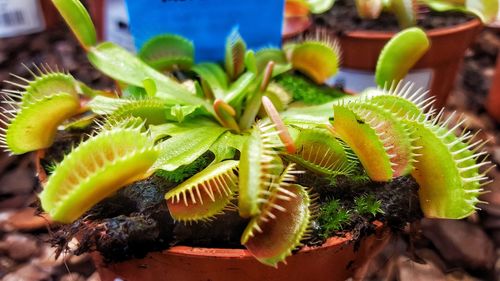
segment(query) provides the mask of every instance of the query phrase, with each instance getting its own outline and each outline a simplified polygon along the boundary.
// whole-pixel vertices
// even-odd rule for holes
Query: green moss
[[[344,175],[337,173],[329,177],[330,182],[330,186],[333,188],[341,187],[341,186],[346,184],[347,183],[354,186],[357,186],[369,183],[371,181],[369,177],[364,173],[358,169],[347,177]]]
[[[305,104],[310,105],[322,104],[341,97],[346,95],[340,91],[336,89],[323,86],[319,86],[303,77],[297,75],[287,74],[281,76],[277,78],[277,82],[285,88],[285,90],[292,94],[294,101],[301,101]]]
[[[331,237],[337,232],[343,229],[344,226],[349,222],[350,218],[350,213],[342,207],[339,200],[334,199],[327,203],[323,205],[320,209],[320,215],[318,221],[321,227],[321,235],[325,238]]]
[[[375,216],[379,213],[384,213],[382,209],[381,208],[381,202],[378,200],[372,195],[362,195],[362,196],[355,198],[354,202],[355,204],[354,208],[356,212],[360,215],[370,215]]]
[[[158,170],[155,174],[165,179],[170,182],[177,183],[181,183],[195,174],[201,171],[205,168],[212,162],[213,156],[209,153],[203,155],[190,164],[181,166],[173,171]]]

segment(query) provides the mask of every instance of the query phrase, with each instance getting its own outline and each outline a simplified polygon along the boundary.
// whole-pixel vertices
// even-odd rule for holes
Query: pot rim
[[[246,249],[222,248],[209,248],[201,247],[179,246],[175,246],[160,252],[180,256],[188,256],[217,258],[224,259],[228,258],[249,259],[254,259],[254,256]],[[301,254],[317,250],[322,248],[339,247],[352,241],[352,235],[350,231],[343,236],[337,236],[328,238],[324,243],[318,246],[303,246],[298,252],[292,255]],[[373,221],[374,226],[375,224],[377,236],[383,240],[387,236],[382,222],[378,221]]]
[[[425,31],[428,36],[432,38],[442,37],[454,33],[458,33],[469,29],[476,28],[483,25],[479,19],[475,18],[460,24],[448,27],[444,27],[432,29]],[[346,32],[343,36],[356,39],[363,39],[368,38],[372,39],[387,40],[391,39],[397,32],[391,31],[377,31],[361,30],[352,31]]]
[[[164,253],[179,256],[183,256],[206,257],[228,259],[226,258],[254,259],[253,255],[246,249],[220,248],[195,247],[178,245],[162,251],[149,253]],[[304,246],[295,254],[308,252],[323,248],[337,247],[352,241],[352,232],[348,232],[343,236],[337,236],[328,238],[322,245],[316,246]],[[40,160],[44,157],[46,150],[44,149],[33,152],[33,158],[38,180],[43,185],[47,179],[47,175],[41,164]],[[376,232],[384,236],[386,232],[384,228],[384,224],[380,221],[374,221],[375,228]]]

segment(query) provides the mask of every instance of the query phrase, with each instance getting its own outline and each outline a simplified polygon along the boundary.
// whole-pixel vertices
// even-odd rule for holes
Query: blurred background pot
[[[412,71],[416,71],[422,73],[430,75],[430,81],[429,85],[430,95],[436,96],[436,106],[443,106],[453,86],[457,72],[462,61],[465,52],[483,26],[478,19],[474,19],[462,24],[451,27],[433,29],[427,32],[431,42],[431,47],[424,57],[418,61]],[[394,32],[366,31],[352,31],[340,36],[338,39],[343,53],[343,60],[342,64],[343,68],[359,71],[363,71],[370,74],[374,72],[379,54],[386,43],[394,34]]]

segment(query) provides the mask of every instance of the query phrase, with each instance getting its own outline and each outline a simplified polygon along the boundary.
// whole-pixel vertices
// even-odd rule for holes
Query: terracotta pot
[[[427,32],[431,42],[431,47],[424,57],[418,61],[413,70],[432,69],[433,73],[430,86],[430,94],[436,96],[436,105],[443,106],[449,93],[452,89],[455,78],[464,53],[481,29],[483,24],[477,19],[472,20],[456,26],[451,27],[434,29]],[[343,59],[342,66],[345,68],[374,72],[377,60],[382,49],[386,42],[395,34],[394,32],[364,31],[353,31],[339,37],[339,42],[341,46]]]
[[[375,234],[365,237],[356,248],[349,233],[344,237],[332,237],[319,247],[304,247],[298,252],[287,258],[286,264],[281,263],[277,268],[269,267],[258,262],[246,249],[228,249],[176,246],[162,252],[154,252],[141,259],[135,259],[119,263],[105,264],[98,253],[93,253],[93,259],[102,281],[113,281],[117,280],[132,281],[153,281],[166,280],[199,281],[203,280],[220,281],[253,281],[257,280],[268,281],[304,281],[343,281],[350,277],[362,281],[371,260],[390,240],[390,231],[381,222],[375,222],[376,229]],[[43,149],[34,153],[34,161],[39,181],[44,184],[48,178],[40,162],[46,153]]]
[[[60,22],[61,18],[58,12],[51,2],[51,0],[41,0],[41,8],[43,12],[45,21],[46,28],[49,29],[56,27],[58,22]]]
[[[247,250],[237,249],[193,248],[194,247],[177,246],[163,252],[151,253],[143,259],[138,259],[107,265],[103,263],[98,255],[94,255],[94,260],[102,281],[124,280],[131,281],[175,280],[192,281],[210,280],[215,281],[253,281],[257,280],[274,281],[304,281],[342,281],[354,276],[356,280],[362,280],[368,261],[388,242],[390,235],[387,229],[379,227],[376,234],[368,237],[363,240],[358,250],[354,252],[354,245],[350,241],[350,235],[342,238],[337,237],[328,239],[326,243],[319,247],[305,247],[293,255],[287,258],[287,264],[281,264],[276,268],[266,266],[258,262]]]
[[[498,55],[497,59],[497,63],[495,73],[493,77],[492,83],[486,104],[486,109],[487,107],[488,112],[496,121],[500,123],[500,55]]]

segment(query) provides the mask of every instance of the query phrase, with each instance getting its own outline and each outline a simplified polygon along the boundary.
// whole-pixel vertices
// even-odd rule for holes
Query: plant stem
[[[240,120],[239,125],[240,129],[243,130],[249,129],[254,122],[255,120],[256,115],[257,115],[260,108],[261,104],[262,93],[259,91],[255,91],[255,92],[252,96],[247,103],[246,108]]]
[[[254,122],[259,110],[261,106],[261,101],[263,94],[267,89],[267,87],[271,81],[273,69],[275,64],[273,61],[269,61],[263,74],[260,87],[253,95],[247,103],[246,108],[240,120],[239,125],[240,129],[243,130],[249,129]]]

